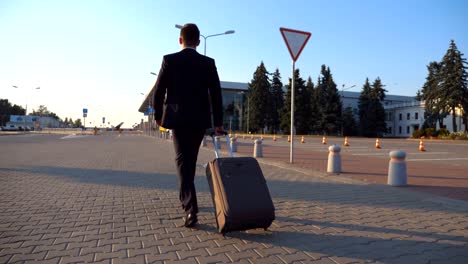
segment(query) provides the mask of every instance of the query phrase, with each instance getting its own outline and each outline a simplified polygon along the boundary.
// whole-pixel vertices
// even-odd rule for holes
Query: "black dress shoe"
[[[198,222],[197,215],[192,213],[188,213],[184,218],[183,216],[184,226],[187,227],[192,227]]]

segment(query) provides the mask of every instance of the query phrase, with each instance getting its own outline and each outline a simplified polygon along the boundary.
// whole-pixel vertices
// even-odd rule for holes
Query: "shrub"
[[[443,128],[441,128],[440,130],[439,128],[438,135],[441,136],[445,137],[450,135],[450,133],[447,129]]]
[[[455,132],[457,133],[452,133],[450,134],[450,138],[458,140],[467,140],[468,138],[468,133],[460,132]]]
[[[424,129],[417,129],[419,130],[415,130],[412,134],[412,137],[418,139],[424,136],[425,136],[425,132]]]
[[[436,137],[438,136],[436,130],[433,128],[426,128],[425,131],[425,135],[428,137]]]

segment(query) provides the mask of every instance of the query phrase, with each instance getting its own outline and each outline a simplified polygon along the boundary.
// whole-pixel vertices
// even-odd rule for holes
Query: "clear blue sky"
[[[250,1],[244,0],[222,1],[185,1],[181,0],[135,1],[86,0],[66,1],[43,0],[39,1],[3,0],[0,5],[0,97],[23,106],[27,103],[29,110],[43,104],[61,117],[81,118],[84,106],[90,110],[86,121],[98,124],[103,115],[112,125],[124,121],[127,128],[138,122],[144,116],[137,111],[144,97],[140,93],[148,93],[156,79],[150,71],[158,72],[163,54],[179,51],[178,39],[179,31],[173,25],[191,22],[198,24],[202,34],[209,35],[235,29],[235,34],[207,38],[207,55],[215,58],[221,81],[250,82],[257,66],[263,61],[271,73],[278,67],[285,84],[291,75],[291,59],[278,28],[283,27],[311,32],[312,36],[296,64],[304,79],[310,76],[316,82],[322,63],[330,67],[337,85],[356,86],[352,91],[359,91],[367,76],[371,81],[380,76],[389,94],[414,96],[425,80],[427,64],[431,61],[440,61],[448,48],[450,40],[454,39],[460,51],[468,54],[468,0],[407,0],[355,1],[340,0],[314,1]],[[203,39],[198,50],[203,53]],[[16,84],[20,89],[10,88]],[[41,90],[32,90],[39,85]]]

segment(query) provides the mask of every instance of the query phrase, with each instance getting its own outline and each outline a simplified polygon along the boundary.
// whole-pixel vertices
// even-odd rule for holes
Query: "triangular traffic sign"
[[[311,33],[309,32],[300,31],[291,29],[284,28],[280,28],[280,31],[285,41],[291,56],[294,62],[295,62],[301,53],[307,42],[311,36]]]

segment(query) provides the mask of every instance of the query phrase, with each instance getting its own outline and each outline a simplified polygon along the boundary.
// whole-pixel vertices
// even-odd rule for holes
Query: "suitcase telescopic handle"
[[[219,147],[216,141],[215,137],[215,133],[213,132],[211,132],[210,135],[212,139],[214,146],[216,158],[219,158]],[[231,144],[230,145],[230,141],[228,133],[225,131],[219,132],[227,137],[226,138],[226,139],[230,154],[231,157],[234,157]]]

